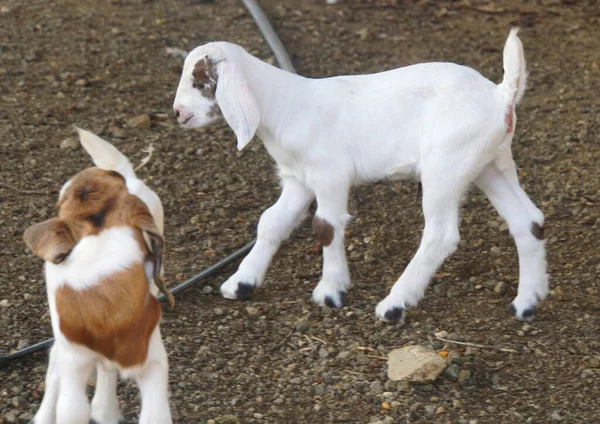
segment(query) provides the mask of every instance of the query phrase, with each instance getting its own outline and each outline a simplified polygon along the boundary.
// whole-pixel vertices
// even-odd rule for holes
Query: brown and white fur
[[[59,196],[57,217],[31,226],[24,232],[24,240],[33,253],[45,260],[46,284],[55,343],[51,351],[46,379],[44,399],[34,419],[34,424],[88,424],[90,419],[99,424],[116,424],[122,419],[116,394],[117,374],[136,380],[143,398],[139,423],[167,424],[172,422],[168,399],[168,361],[159,330],[161,307],[155,296],[157,284],[172,305],[173,299],[162,283],[162,261],[164,244],[162,206],[155,193],[136,177],[128,160],[111,145],[93,134],[79,129],[81,142],[99,167],[89,168],[76,175],[63,186]],[[97,386],[91,408],[86,393],[87,380],[97,366]]]

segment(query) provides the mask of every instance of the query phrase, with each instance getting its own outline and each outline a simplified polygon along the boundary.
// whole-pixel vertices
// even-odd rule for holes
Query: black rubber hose
[[[265,14],[254,0],[241,0],[250,13],[264,37],[273,53],[280,67],[289,72],[296,73],[295,69],[288,54]],[[219,270],[249,252],[257,240],[255,238],[240,249],[186,281],[171,289],[170,292],[174,295],[199,282],[213,275]],[[0,367],[10,361],[42,350],[49,347],[53,344],[55,339],[51,338],[0,358]],[[161,302],[165,300],[165,297],[162,293],[158,298]]]
[[[254,0],[242,0],[242,1],[254,20],[274,55],[280,68],[292,73],[297,73],[288,54],[277,34],[273,28],[264,12]]]

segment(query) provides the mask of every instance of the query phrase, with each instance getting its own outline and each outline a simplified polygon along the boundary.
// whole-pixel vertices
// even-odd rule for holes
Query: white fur
[[[315,197],[318,205],[316,216],[327,220],[334,228],[334,240],[324,250],[323,277],[313,293],[313,300],[320,305],[328,299],[337,306],[341,306],[341,294],[351,285],[344,250],[344,230],[347,219],[348,190],[355,184],[390,178],[412,178],[422,181],[425,224],[420,248],[389,294],[377,307],[376,314],[384,320],[388,312],[416,305],[437,269],[456,248],[460,238],[458,229],[460,200],[474,181],[484,189],[502,216],[508,221],[518,246],[522,279],[515,304],[517,318],[547,294],[547,282],[544,244],[524,228],[535,222],[542,226],[543,216],[519,186],[510,149],[516,123],[515,106],[525,90],[525,61],[517,30],[512,30],[507,40],[504,53],[504,82],[496,85],[471,68],[449,63],[423,63],[376,74],[315,79],[309,79],[280,70],[254,57],[237,45],[223,42],[210,43],[193,50],[186,59],[173,107],[183,126],[191,128],[204,126],[215,121],[213,110],[216,102],[236,134],[239,148],[243,148],[255,131],[277,164],[283,185],[281,198],[262,215],[258,227],[258,241],[234,275],[221,286],[224,297],[235,298],[240,283],[258,286],[262,283],[271,259],[282,240],[288,236]],[[206,57],[218,67],[217,99],[206,98],[193,87],[192,72],[196,63]]]
[[[68,180],[61,188],[61,189],[59,193],[59,200],[63,198],[62,197],[67,189],[71,184],[72,180]]]
[[[97,235],[90,235],[82,238],[63,262],[59,264],[54,264],[50,262],[45,263],[47,285],[49,290],[54,290],[64,284],[71,286],[74,290],[82,290],[93,286],[103,278],[126,269],[134,264],[143,262],[145,257],[134,236],[132,228],[126,227],[114,227],[102,231]]]

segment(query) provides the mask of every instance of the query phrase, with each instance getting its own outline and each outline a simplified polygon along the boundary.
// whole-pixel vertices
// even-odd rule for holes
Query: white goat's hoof
[[[390,300],[389,301],[389,297],[378,303],[376,310],[376,316],[381,320],[388,323],[397,323],[404,324],[406,321],[406,310],[403,306],[396,304]]]
[[[514,316],[516,320],[520,321],[531,322],[535,320],[537,309],[537,305],[523,302],[519,302],[516,298],[511,304],[509,308],[509,312]]]
[[[341,290],[333,289],[325,284],[321,282],[315,288],[312,295],[312,301],[316,304],[322,306],[327,306],[333,308],[341,308],[343,305],[343,299],[346,293],[346,290]]]
[[[254,290],[257,286],[255,278],[245,278],[242,276],[238,276],[238,272],[221,285],[220,290],[223,297],[228,299],[245,301],[250,299]]]
[[[90,423],[99,424],[117,424],[124,423],[125,421],[119,410],[95,405],[93,403],[92,407],[92,411]]]

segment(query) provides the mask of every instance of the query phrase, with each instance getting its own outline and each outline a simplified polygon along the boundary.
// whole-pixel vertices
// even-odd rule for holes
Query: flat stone
[[[446,361],[442,358],[434,351],[421,346],[415,345],[393,350],[388,355],[388,378],[394,381],[403,380],[422,383],[436,380],[446,367]]]

